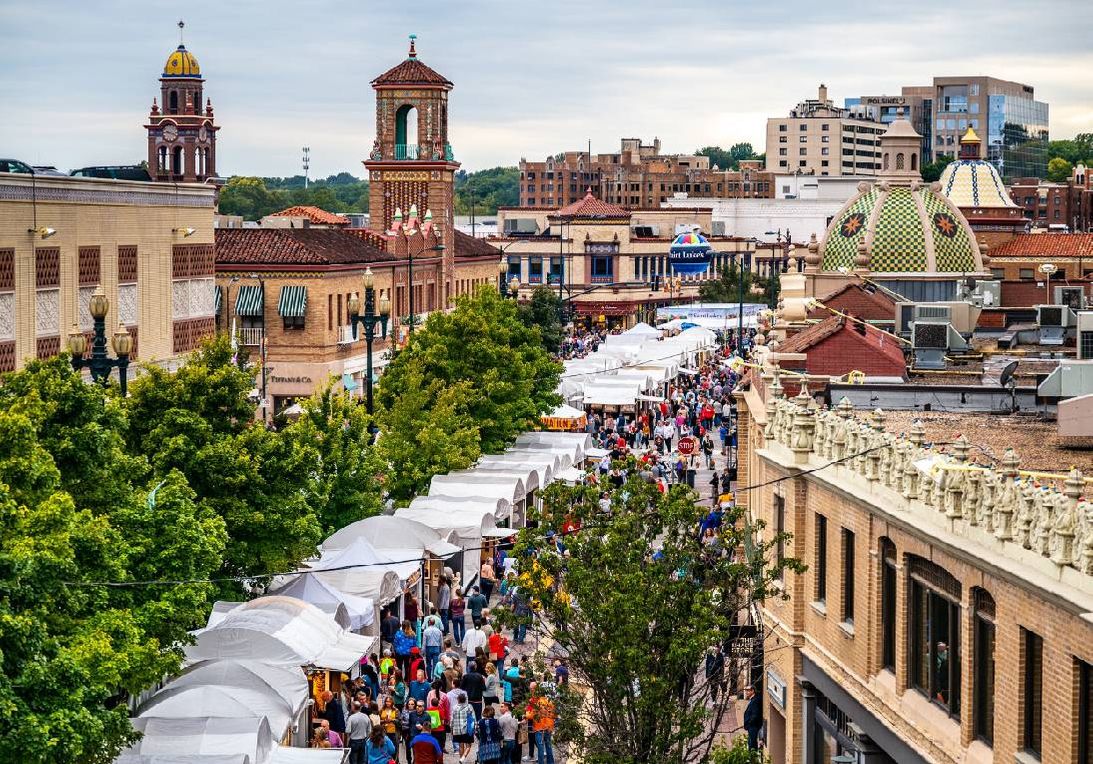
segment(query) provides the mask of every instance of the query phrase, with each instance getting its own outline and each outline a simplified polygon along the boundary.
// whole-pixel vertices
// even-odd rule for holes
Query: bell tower
[[[451,294],[454,265],[454,211],[453,188],[455,173],[461,166],[454,159],[448,139],[448,97],[454,84],[422,62],[417,56],[415,35],[410,35],[409,51],[406,59],[372,81],[372,86],[376,94],[376,134],[369,157],[365,162],[370,184],[370,226],[381,233],[392,230],[397,210],[407,211],[414,205],[420,210],[431,210],[434,226],[446,247],[443,258],[443,276],[446,294]]]
[[[154,99],[146,128],[148,135],[148,170],[154,180],[177,182],[202,182],[211,177],[216,177],[215,134],[218,129],[214,122],[211,100],[202,101],[204,81],[197,59],[186,49],[181,36],[185,25],[181,20],[177,23],[180,31],[180,42],[177,48],[169,55],[160,78],[161,92],[159,99]]]

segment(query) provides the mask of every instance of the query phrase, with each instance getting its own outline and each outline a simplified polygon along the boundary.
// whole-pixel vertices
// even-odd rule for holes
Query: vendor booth
[[[584,411],[566,404],[562,404],[549,413],[542,416],[541,420],[545,429],[550,431],[579,432],[584,430],[587,426],[587,416]]]

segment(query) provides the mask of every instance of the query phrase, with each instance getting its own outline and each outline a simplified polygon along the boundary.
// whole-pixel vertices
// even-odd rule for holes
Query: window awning
[[[306,315],[307,297],[307,290],[305,286],[299,285],[285,285],[281,289],[278,305],[278,313],[283,317],[296,317],[301,318]]]
[[[262,287],[259,285],[245,285],[240,287],[237,295],[236,310],[236,315],[241,316],[247,316],[260,317],[264,316],[264,296]]]
[[[214,303],[215,307],[214,312],[215,316],[220,316],[222,308],[223,296],[223,291],[221,286],[217,285],[214,288]]]

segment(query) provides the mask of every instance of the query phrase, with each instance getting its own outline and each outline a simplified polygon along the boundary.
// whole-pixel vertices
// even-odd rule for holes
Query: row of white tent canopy
[[[463,557],[460,572],[465,584],[477,576],[483,539],[508,535],[523,524],[527,505],[536,492],[555,480],[580,480],[584,459],[603,456],[586,433],[524,433],[505,453],[483,457],[473,468],[433,478],[428,494],[390,515],[369,518],[347,525],[322,542],[315,557],[297,572],[274,578],[267,595],[244,603],[216,602],[205,627],[193,632],[195,643],[185,648],[186,666],[182,674],[139,704],[133,724],[144,736],[117,759],[118,764],[283,764],[342,761],[345,751],[301,748],[282,742],[306,743],[307,671],[317,669],[356,674],[361,658],[375,650],[380,609],[397,599],[419,575],[424,560]]]
[[[699,327],[690,328],[668,337],[661,331],[642,322],[623,333],[607,335],[594,352],[582,358],[565,361],[558,392],[567,403],[579,403],[586,407],[631,407],[642,401],[660,401],[663,383],[673,381],[680,373],[695,373],[691,367],[701,355],[716,348],[716,335],[712,330]]]

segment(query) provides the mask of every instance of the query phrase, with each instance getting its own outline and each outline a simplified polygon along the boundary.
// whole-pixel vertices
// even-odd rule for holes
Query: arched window
[[[895,170],[901,170],[905,169],[905,161],[904,154],[901,152],[896,154],[896,161]]]
[[[907,555],[910,578],[910,643],[911,684],[954,718],[960,718],[961,683],[960,678],[961,651],[960,639],[961,585],[950,573],[934,563],[913,555]]]
[[[166,146],[160,146],[158,149],[158,161],[157,168],[158,172],[164,173],[168,172],[168,150]]]
[[[175,146],[173,152],[172,173],[176,175],[181,175],[183,172],[183,150],[181,146]]]
[[[888,171],[889,167],[889,155],[886,151],[883,156],[883,169]]]
[[[993,743],[994,702],[995,690],[995,666],[994,662],[995,640],[995,623],[996,611],[994,598],[983,588],[975,588],[972,592],[972,601],[974,609],[973,652],[973,729],[975,736],[989,745]]]
[[[395,136],[395,159],[417,159],[418,135],[418,112],[415,106],[407,104],[400,107],[396,113]]]
[[[881,615],[882,637],[882,666],[894,673],[896,660],[897,568],[897,551],[894,543],[886,537],[881,537],[879,545],[881,564]]]
[[[194,93],[193,98],[193,105],[195,113],[200,113],[202,108],[202,94],[200,90],[199,90]]]
[[[918,155],[912,152],[911,157],[911,165],[910,169],[913,171],[918,171]]]
[[[169,94],[168,114],[178,114],[178,90],[172,90]]]

